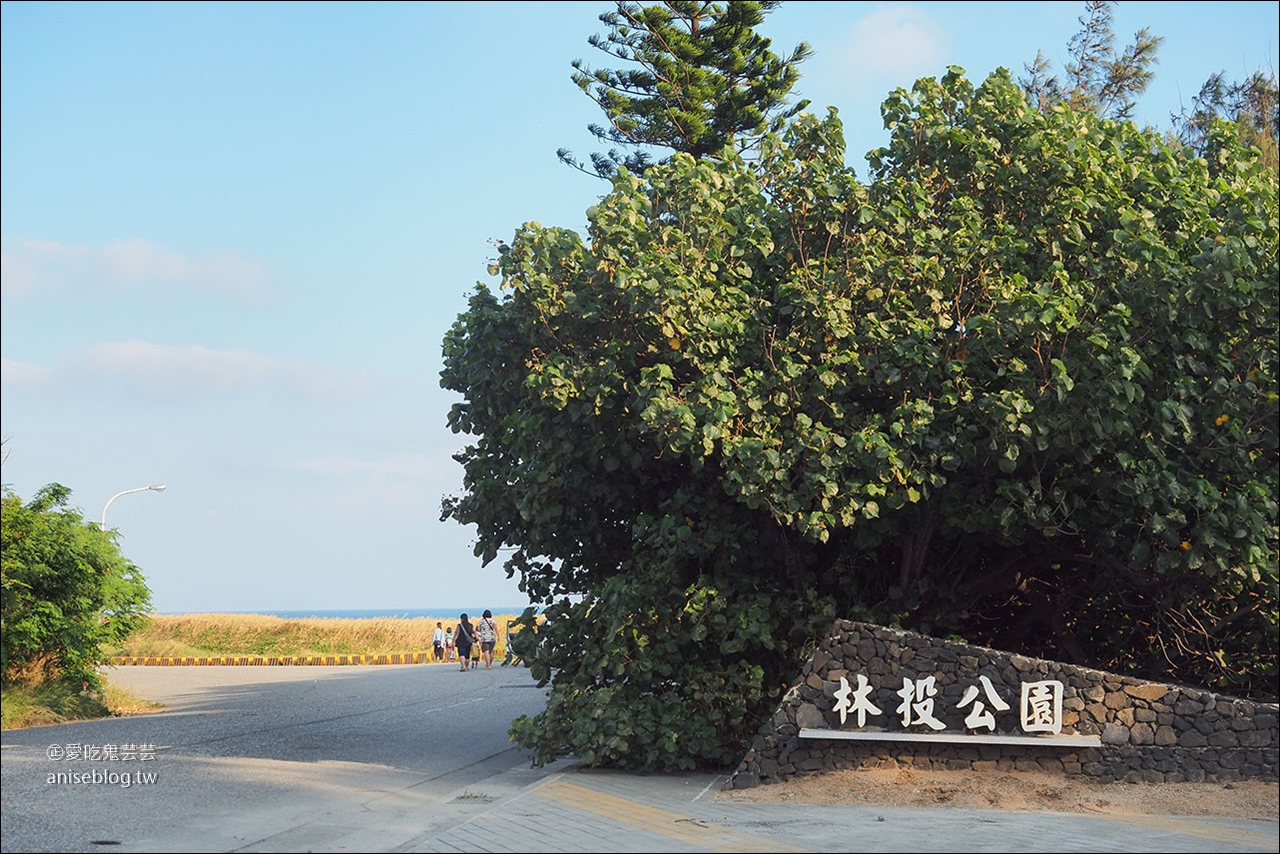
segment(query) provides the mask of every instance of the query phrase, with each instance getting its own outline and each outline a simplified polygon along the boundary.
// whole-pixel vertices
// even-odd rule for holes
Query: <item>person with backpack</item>
[[[442,626],[442,623],[438,621],[433,636],[433,657],[434,661],[439,662],[444,660],[445,648],[445,632]]]
[[[469,620],[468,616],[465,612],[460,615],[460,622],[456,628],[455,637],[455,643],[460,663],[460,671],[464,672],[469,671],[472,648],[475,643],[475,628]]]
[[[486,608],[477,626],[477,634],[480,644],[480,653],[485,665],[485,669],[491,669],[495,650],[498,633],[497,625],[493,618],[490,610]]]

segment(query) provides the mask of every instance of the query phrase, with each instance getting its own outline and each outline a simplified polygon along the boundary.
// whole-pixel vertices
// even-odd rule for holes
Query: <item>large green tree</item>
[[[150,592],[139,569],[121,554],[111,532],[102,531],[96,523],[86,522],[80,512],[66,507],[71,491],[57,483],[44,487],[27,503],[5,486],[2,502],[2,636],[0,665],[5,686],[29,680],[63,680],[75,686],[99,687],[98,666],[105,661],[103,645],[120,643],[150,611]]]
[[[548,619],[538,623],[530,609],[513,644],[551,690],[546,711],[515,723],[512,734],[541,761],[571,752],[590,763],[659,768],[731,765],[833,616],[861,618],[1096,667],[1260,697],[1275,696],[1277,627],[1277,179],[1227,124],[1215,127],[1209,159],[1132,126],[1062,104],[1040,110],[1002,70],[976,88],[956,69],[892,94],[883,107],[892,142],[873,156],[867,184],[848,169],[839,118],[800,117],[782,138],[765,137],[760,163],[678,156],[638,177],[623,169],[589,217],[589,235],[529,223],[500,249],[501,294],[480,285],[445,340],[442,385],[461,394],[448,423],[474,439],[460,454],[466,491],[445,501],[443,516],[477,528],[477,555],[504,563]]]
[[[580,59],[573,62],[573,82],[603,110],[608,125],[590,124],[587,129],[610,149],[605,153],[590,154],[591,166],[587,168],[565,148],[557,154],[567,164],[609,179],[623,164],[634,174],[641,174],[653,160],[654,149],[688,153],[696,158],[718,156],[727,145],[742,154],[757,146],[763,134],[808,105],[806,100],[788,105],[787,97],[799,78],[798,65],[812,53],[808,44],[799,44],[788,57],[774,55],[770,41],[755,30],[780,3],[775,0],[719,3],[700,0],[670,0],[659,4],[616,3],[616,9],[598,16],[610,32],[589,37],[588,44],[629,66],[619,69],[593,69]]]

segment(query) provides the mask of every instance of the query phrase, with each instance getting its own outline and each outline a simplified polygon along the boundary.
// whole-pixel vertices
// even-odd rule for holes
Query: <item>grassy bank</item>
[[[143,713],[158,710],[160,705],[139,698],[127,691],[110,684],[109,680],[105,680],[100,694],[79,690],[64,683],[49,683],[7,686],[0,693],[0,729],[6,730],[66,723],[74,721]]]
[[[457,626],[457,617],[377,618],[352,619],[338,618],[288,618],[251,614],[185,614],[181,615],[155,615],[123,644],[107,651],[114,656],[197,657],[234,656],[384,655],[406,653],[430,652],[437,621],[446,629]],[[506,652],[507,623],[516,619],[515,614],[498,614],[493,617],[499,631],[494,660],[503,660]]]

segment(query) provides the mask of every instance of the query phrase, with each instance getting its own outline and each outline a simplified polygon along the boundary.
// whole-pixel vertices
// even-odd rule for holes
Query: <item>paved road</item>
[[[526,754],[510,745],[505,734],[512,718],[541,710],[545,699],[522,667],[464,672],[443,664],[369,667],[131,667],[112,670],[109,680],[168,706],[164,713],[3,732],[0,839],[4,851],[144,851],[337,850],[384,851],[460,822],[492,802],[464,796],[479,783],[499,775],[503,788],[488,787],[489,797],[529,783],[548,772],[532,770]],[[89,748],[114,748],[119,760],[74,758]]]
[[[1099,852],[1275,852],[1280,850],[1280,822],[1189,817],[1109,816],[945,808],[876,808],[721,802],[715,796],[726,778],[715,774],[649,775],[578,769],[571,763],[533,770],[526,754],[505,741],[510,719],[542,709],[543,697],[523,669],[503,668],[464,674],[445,664],[376,667],[120,668],[110,678],[168,706],[165,713],[3,733],[0,844],[4,851],[150,851],[573,852],[848,851]],[[134,760],[68,759],[65,754],[106,745],[130,745]],[[92,773],[156,774],[151,783],[138,778],[92,781]],[[91,776],[81,784],[57,776],[77,772]]]

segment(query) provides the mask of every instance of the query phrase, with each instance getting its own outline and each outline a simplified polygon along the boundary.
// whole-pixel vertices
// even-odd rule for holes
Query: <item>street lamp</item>
[[[122,496],[128,494],[149,490],[159,492],[166,490],[166,484],[156,484],[154,485],[146,486],[122,491],[111,497],[104,506],[101,519],[100,526],[101,530],[106,531],[105,527],[107,510],[113,501]]]

